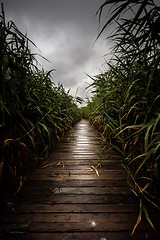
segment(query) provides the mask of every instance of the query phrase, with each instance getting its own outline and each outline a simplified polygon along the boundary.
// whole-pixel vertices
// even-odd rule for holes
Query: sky
[[[89,90],[85,90],[91,82],[91,79],[86,74],[93,76],[102,72],[105,67],[105,59],[104,55],[108,53],[110,49],[107,49],[107,43],[104,36],[100,38],[95,42],[98,32],[99,26],[98,21],[98,17],[95,17],[96,12],[104,1],[105,0],[4,0],[4,8],[7,20],[12,20],[22,33],[26,34],[38,47],[38,53],[48,59],[51,63],[38,58],[44,70],[48,70],[55,69],[52,75],[52,79],[55,84],[62,83],[67,92],[70,88],[70,94],[79,96],[85,99],[89,97]],[[33,48],[32,53],[37,52],[37,49]]]

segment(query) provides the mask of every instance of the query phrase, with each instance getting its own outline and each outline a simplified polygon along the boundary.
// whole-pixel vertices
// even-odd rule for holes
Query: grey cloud
[[[78,93],[85,97],[85,89],[87,78],[85,73],[92,75],[96,74],[100,65],[104,62],[103,56],[106,52],[106,48],[105,43],[101,40],[96,43],[93,48],[93,44],[98,34],[98,19],[93,19],[98,8],[105,0],[47,0],[44,1],[40,0],[5,0],[4,8],[8,19],[12,19],[21,31],[25,33],[27,31],[28,36],[37,46],[42,52],[38,52],[34,47],[32,52],[37,52],[41,54],[52,62],[50,64],[42,59],[40,60],[45,70],[56,69],[56,71],[53,75],[53,79],[56,83],[61,82],[68,90],[70,87],[73,95],[77,88],[79,89]]]
[[[9,12],[18,13],[17,17],[20,16],[20,17],[25,15],[28,16],[33,19],[42,20],[46,21],[46,20],[50,21],[50,20],[55,23],[68,20],[68,21],[81,22],[88,20],[88,16],[90,18],[89,21],[91,21],[94,17],[95,13],[102,2],[105,2],[102,0],[49,0],[16,0],[6,0],[5,2],[6,10]]]

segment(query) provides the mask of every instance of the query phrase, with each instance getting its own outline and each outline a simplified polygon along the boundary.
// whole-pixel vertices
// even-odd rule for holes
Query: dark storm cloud
[[[98,34],[98,18],[95,19],[95,14],[97,10],[104,1],[100,0],[47,0],[43,1],[37,0],[6,0],[4,5],[7,19],[12,19],[18,27],[23,33],[27,32],[28,37],[34,42],[41,51],[40,54],[49,59],[51,63],[46,62],[42,59],[40,60],[45,70],[49,70],[54,68],[56,71],[53,76],[53,79],[56,83],[61,82],[67,89],[72,88],[71,92],[74,93],[78,87],[79,90],[79,94],[84,95],[85,82],[90,80],[86,77],[86,73],[93,75],[97,73],[99,67],[104,62],[103,55],[107,52],[104,40],[99,40],[93,48],[93,44]],[[34,48],[33,51],[37,51]]]
[[[89,19],[91,22],[93,18],[97,9],[103,1],[101,0],[47,0],[6,0],[5,3],[6,7],[8,11],[13,13],[17,18],[20,16],[26,16],[36,20],[36,21],[43,20],[54,23],[59,23],[65,21],[84,22]]]

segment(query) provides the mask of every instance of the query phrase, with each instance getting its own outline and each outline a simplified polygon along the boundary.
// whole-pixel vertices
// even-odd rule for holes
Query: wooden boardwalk
[[[91,126],[87,120],[80,120],[74,127],[63,141],[57,145],[55,151],[51,153],[49,159],[38,169],[34,173],[23,189],[18,195],[15,200],[15,213],[3,216],[1,216],[1,228],[0,239],[7,240],[103,240],[142,240],[149,239],[156,240],[160,239],[160,232],[155,232],[150,228],[149,224],[145,222],[139,226],[136,233],[131,238],[131,233],[138,216],[139,206],[131,192],[127,187],[125,171],[121,164],[121,157],[113,151],[105,152],[100,149],[100,134]]]

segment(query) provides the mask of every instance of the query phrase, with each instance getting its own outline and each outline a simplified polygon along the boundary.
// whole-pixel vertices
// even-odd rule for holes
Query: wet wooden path
[[[121,164],[121,157],[113,151],[105,152],[101,150],[100,143],[100,136],[93,126],[91,126],[87,120],[80,120],[74,127],[50,155],[49,159],[38,169],[34,173],[28,182],[15,200],[15,213],[2,217],[0,239],[7,240],[103,240],[130,240],[128,239],[138,240],[149,239],[156,240],[160,239],[160,233],[154,233],[147,222],[139,226],[137,232],[131,238],[131,232],[137,219],[139,208],[136,200],[127,186],[125,172]]]

